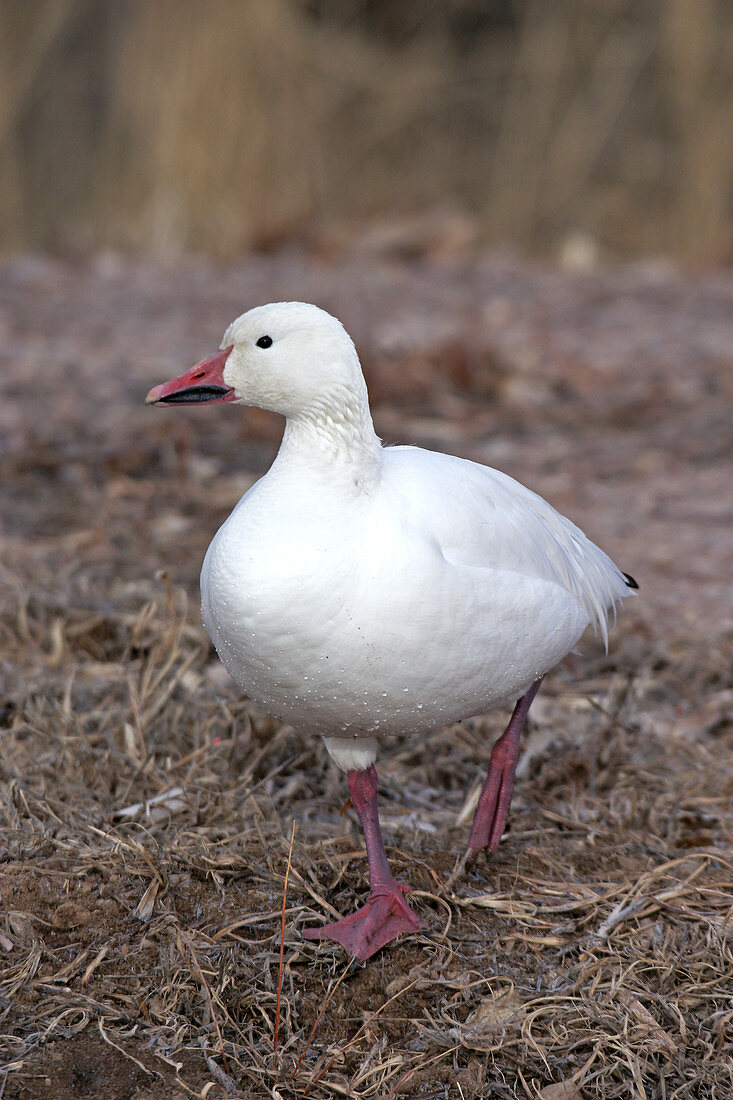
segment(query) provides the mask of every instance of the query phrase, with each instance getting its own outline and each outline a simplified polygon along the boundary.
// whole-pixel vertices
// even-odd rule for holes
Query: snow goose
[[[278,412],[286,418],[283,440],[272,467],[243,497],[209,546],[201,573],[202,617],[221,659],[240,689],[272,714],[303,731],[321,735],[331,757],[347,774],[349,792],[364,833],[370,878],[369,900],[357,913],[303,934],[310,939],[332,939],[363,960],[400,934],[426,927],[403,899],[409,889],[393,879],[380,833],[375,762],[379,737],[388,732],[416,734],[512,703],[516,704],[507,729],[495,745],[468,842],[468,854],[497,847],[507,818],[523,723],[544,675],[572,649],[588,626],[594,626],[606,642],[609,613],[636,585],[595,544],[544,500],[503,473],[471,461],[410,446],[383,447],[373,429],[366,386],[355,347],[340,322],[314,305],[283,301],[253,308],[229,325],[219,351],[148,394],[147,403],[159,405],[236,402]]]

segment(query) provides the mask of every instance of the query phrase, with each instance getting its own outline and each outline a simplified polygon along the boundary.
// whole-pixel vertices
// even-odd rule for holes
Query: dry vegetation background
[[[444,0],[432,4],[402,0],[114,0],[5,0],[0,11],[0,242],[15,247],[82,249],[112,245],[173,253],[193,249],[224,256],[299,236],[334,242],[364,217],[405,215],[438,206],[456,231],[481,240],[552,250],[580,231],[616,254],[672,253],[702,261],[730,260],[733,222],[733,6],[725,0],[524,0]]]
[[[658,3],[294,2],[5,0],[0,11],[0,506],[0,1100],[168,1100],[264,1097],[447,1100],[728,1100],[733,1094],[733,592],[730,559],[733,396],[732,151],[733,7],[705,0]],[[322,749],[239,697],[218,663],[198,618],[198,568],[213,532],[274,455],[281,426],[274,417],[241,408],[150,410],[141,405],[148,388],[213,350],[226,324],[248,305],[288,297],[314,301],[342,317],[362,353],[379,433],[388,442],[412,441],[496,465],[533,487],[576,521],[641,582],[604,653],[592,638],[549,677],[532,710],[508,832],[497,853],[450,883],[502,713],[386,745],[378,767],[387,852],[430,928],[353,968],[337,946],[305,944],[298,930],[355,908],[366,891],[366,859],[342,780]],[[292,827],[294,840],[282,942],[281,912]],[[281,941],[285,968],[275,1050]]]

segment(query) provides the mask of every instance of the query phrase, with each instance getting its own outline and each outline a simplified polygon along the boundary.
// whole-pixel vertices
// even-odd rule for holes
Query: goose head
[[[219,351],[196,364],[179,377],[150,389],[145,404],[210,404],[218,402],[239,402],[279,413],[288,418],[310,418],[338,414],[339,408],[368,407],[365,382],[353,342],[339,321],[315,305],[298,302],[280,302],[256,307],[242,314],[226,330]]]

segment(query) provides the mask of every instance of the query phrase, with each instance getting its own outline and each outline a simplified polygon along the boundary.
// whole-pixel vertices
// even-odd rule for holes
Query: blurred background
[[[0,12],[0,247],[78,253],[112,247],[166,256],[191,251],[225,258],[295,240],[327,249],[365,235],[367,243],[408,253],[502,244],[583,264],[597,251],[617,257],[665,253],[696,264],[727,263],[733,238],[733,6],[725,0],[444,0],[266,0],[4,0]]]

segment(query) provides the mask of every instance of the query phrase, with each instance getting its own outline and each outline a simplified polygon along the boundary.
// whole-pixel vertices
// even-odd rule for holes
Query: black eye
[[[271,346],[273,342],[272,338],[268,335],[264,335],[256,341],[256,346],[263,349],[267,349]]]

